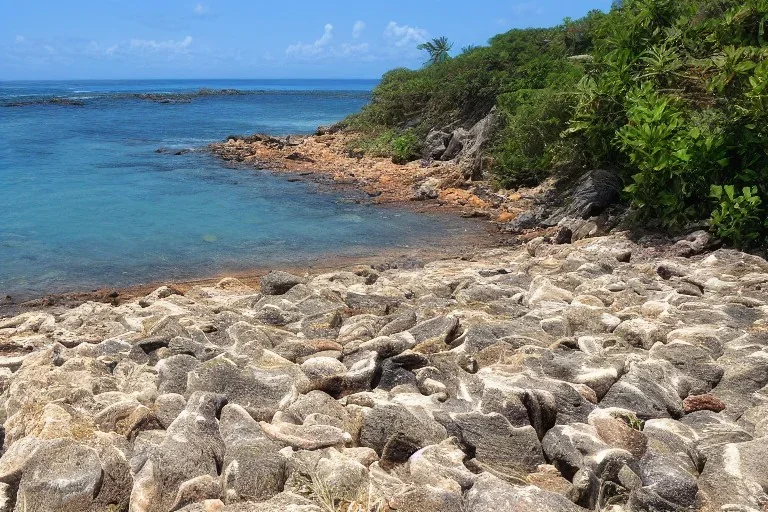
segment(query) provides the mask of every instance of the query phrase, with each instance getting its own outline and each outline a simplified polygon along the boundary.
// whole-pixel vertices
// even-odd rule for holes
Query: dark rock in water
[[[281,271],[271,271],[260,279],[261,292],[266,295],[282,295],[286,293],[295,286],[304,282],[304,279],[289,273]]]
[[[603,170],[595,170],[582,176],[573,189],[568,192],[568,204],[560,208],[545,221],[545,225],[555,225],[564,218],[587,219],[600,214],[609,206],[619,200],[622,183],[619,177],[614,172]]]

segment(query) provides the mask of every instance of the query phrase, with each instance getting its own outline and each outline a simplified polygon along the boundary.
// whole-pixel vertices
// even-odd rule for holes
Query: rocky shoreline
[[[359,135],[322,126],[315,135],[278,137],[261,134],[246,136],[230,136],[226,141],[209,145],[208,151],[233,165],[272,170],[300,179],[307,179],[326,187],[363,192],[372,203],[402,206],[421,211],[446,211],[466,217],[485,218],[508,243],[525,242],[539,236],[565,238],[572,241],[630,227],[625,223],[626,208],[619,203],[622,182],[615,173],[603,170],[553,176],[536,187],[511,190],[498,189],[492,179],[484,175],[478,162],[483,162],[482,149],[486,130],[480,128],[488,121],[482,120],[471,130],[459,130],[452,136],[447,147],[440,137],[431,137],[423,160],[398,164],[387,158],[370,156],[349,149]],[[435,152],[434,144],[439,144],[440,152]]]
[[[513,217],[511,210],[523,212],[531,205],[524,199],[525,192],[511,195],[492,191],[489,183],[481,181],[468,183],[464,181],[459,161],[426,160],[395,164],[390,159],[359,154],[348,149],[350,142],[357,136],[342,131],[306,136],[277,137],[259,134],[243,137],[230,137],[225,142],[212,144],[207,148],[214,154],[230,162],[283,172],[339,187],[350,187],[365,192],[372,202],[380,204],[412,204],[419,201],[460,212],[467,216],[487,217],[495,221],[505,222]]]
[[[0,510],[139,511],[504,511],[662,510],[761,511],[768,505],[768,261],[733,250],[682,254],[679,247],[637,245],[620,233],[566,243],[538,237],[523,246],[491,249],[461,258],[389,268],[366,265],[306,276],[273,271],[252,285],[231,278],[182,290],[164,287],[120,305],[89,302],[65,311],[39,310],[0,320],[3,450],[0,459]]]

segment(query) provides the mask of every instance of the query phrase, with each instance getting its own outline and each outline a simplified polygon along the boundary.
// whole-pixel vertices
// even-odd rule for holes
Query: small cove
[[[312,132],[316,126],[340,119],[366,104],[373,81],[120,81],[114,82],[3,82],[0,89],[0,126],[0,294],[20,298],[102,287],[124,287],[159,281],[177,281],[271,266],[292,265],[333,256],[349,257],[434,243],[468,232],[471,223],[448,215],[422,215],[402,209],[379,207],[351,200],[347,194],[321,191],[311,182],[297,182],[269,172],[227,167],[213,156],[195,150],[176,156],[176,151],[197,148],[233,133],[267,132],[277,134]]]

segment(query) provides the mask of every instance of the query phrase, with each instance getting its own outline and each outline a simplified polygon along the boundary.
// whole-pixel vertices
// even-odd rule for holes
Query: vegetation
[[[429,59],[426,64],[438,64],[444,62],[449,59],[449,53],[453,46],[446,37],[442,36],[441,37],[432,39],[417,46],[418,50],[425,50],[429,55]]]
[[[498,121],[491,147],[494,176],[501,186],[510,187],[539,182],[555,171],[603,167],[617,170],[626,182],[626,197],[639,222],[671,230],[681,229],[690,222],[708,219],[714,233],[738,247],[768,246],[768,0],[626,0],[616,3],[609,13],[591,12],[581,20],[568,20],[554,28],[515,30],[493,37],[485,47],[465,47],[457,57],[449,57],[450,44],[444,37],[421,46],[430,53],[430,63],[420,70],[397,69],[385,74],[367,107],[347,121],[348,127],[361,133],[360,149],[374,149],[399,161],[417,159],[428,130],[471,126],[495,107]]]
[[[768,0],[629,0],[610,12],[595,28],[594,62],[579,85],[580,97],[569,131],[586,150],[587,161],[593,165],[608,165],[624,171],[628,184],[626,191],[641,220],[674,229],[691,221],[708,217],[715,234],[744,247],[765,245],[768,228],[764,198],[768,193],[768,89],[768,41],[765,30],[768,19]]]

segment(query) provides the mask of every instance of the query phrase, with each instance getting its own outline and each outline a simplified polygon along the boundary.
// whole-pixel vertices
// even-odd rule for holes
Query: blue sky
[[[0,80],[22,79],[201,78],[376,78],[388,69],[399,66],[418,67],[424,59],[415,46],[427,38],[444,35],[454,42],[456,51],[463,46],[485,44],[490,36],[510,29],[558,24],[565,16],[580,17],[591,9],[608,10],[612,0],[523,0],[519,1],[465,0],[355,0],[222,1],[136,0],[128,1],[0,0]]]

